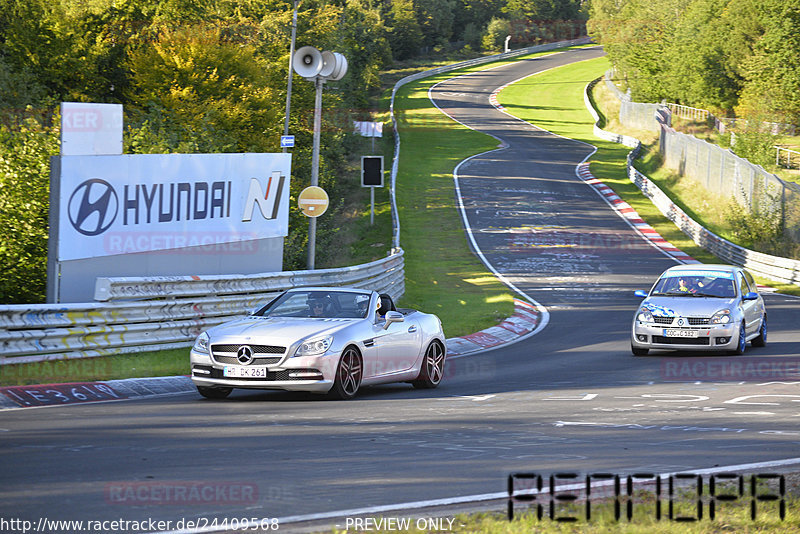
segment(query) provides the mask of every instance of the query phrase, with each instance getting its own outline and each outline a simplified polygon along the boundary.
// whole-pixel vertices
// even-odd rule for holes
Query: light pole
[[[295,48],[297,21],[297,16],[298,0],[294,0],[293,5],[293,10],[291,36],[290,47],[288,76],[287,87],[286,106],[284,126],[283,136],[288,136],[289,132],[289,126],[291,102],[293,71],[292,65]],[[287,148],[283,146],[282,152],[286,152]]]
[[[311,186],[318,186],[322,99],[322,89],[325,81],[338,81],[346,74],[348,65],[345,57],[341,54],[326,51],[322,52],[311,46],[306,46],[299,49],[293,56],[293,69],[298,75],[315,84],[314,128],[313,135]],[[311,215],[309,222],[307,269],[314,270],[315,264],[316,217]]]

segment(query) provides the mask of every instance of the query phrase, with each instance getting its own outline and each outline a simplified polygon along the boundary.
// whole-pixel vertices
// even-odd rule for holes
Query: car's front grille
[[[272,357],[254,358],[250,365],[258,366],[259,365],[269,365],[278,363],[284,357],[280,356]],[[236,356],[232,356],[213,354],[214,360],[219,363],[228,364],[241,365]]]
[[[278,363],[283,358],[282,354],[286,351],[286,347],[263,345],[247,345],[251,349],[254,356],[253,360],[250,365],[269,365]],[[212,357],[215,361],[222,364],[241,364],[237,358],[237,353],[243,345],[231,344],[215,344],[211,346]],[[266,354],[276,354],[280,356],[258,356]]]
[[[259,345],[246,345],[250,347],[254,354],[282,354],[286,351],[286,347],[279,346]],[[212,352],[227,353],[236,354],[242,345],[243,346],[246,344],[215,344],[211,346]]]
[[[675,337],[653,336],[652,339],[653,343],[662,344],[685,345],[710,345],[710,338],[706,337],[690,338]]]
[[[688,325],[695,326],[707,325],[710,324],[710,318],[688,317],[687,319]],[[653,317],[653,321],[655,324],[670,325],[673,323],[674,319],[673,317]]]

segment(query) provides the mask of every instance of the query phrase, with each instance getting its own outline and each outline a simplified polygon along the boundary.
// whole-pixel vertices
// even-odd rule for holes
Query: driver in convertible
[[[327,317],[328,305],[328,297],[316,297],[308,300],[309,316],[313,318],[320,318]]]

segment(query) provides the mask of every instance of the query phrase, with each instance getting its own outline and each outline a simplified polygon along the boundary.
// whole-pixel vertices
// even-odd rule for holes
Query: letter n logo
[[[279,171],[274,171],[267,182],[266,192],[262,189],[261,184],[257,178],[251,178],[248,192],[243,211],[242,222],[251,222],[255,206],[258,206],[260,212],[264,219],[271,220],[277,218],[286,177],[281,175]]]

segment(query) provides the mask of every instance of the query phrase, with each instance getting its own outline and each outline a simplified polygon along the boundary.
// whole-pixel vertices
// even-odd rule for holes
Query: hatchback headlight
[[[642,308],[637,315],[637,319],[642,322],[653,322],[653,316],[651,311],[647,308]]]
[[[731,323],[731,313],[730,309],[724,309],[716,312],[711,318],[711,324],[719,324],[723,325]]]
[[[207,332],[202,332],[196,339],[193,348],[195,352],[203,353],[207,354],[209,351],[209,337]]]
[[[310,339],[301,343],[294,356],[313,356],[323,354],[329,349],[333,342],[333,336],[326,336],[324,337]]]

